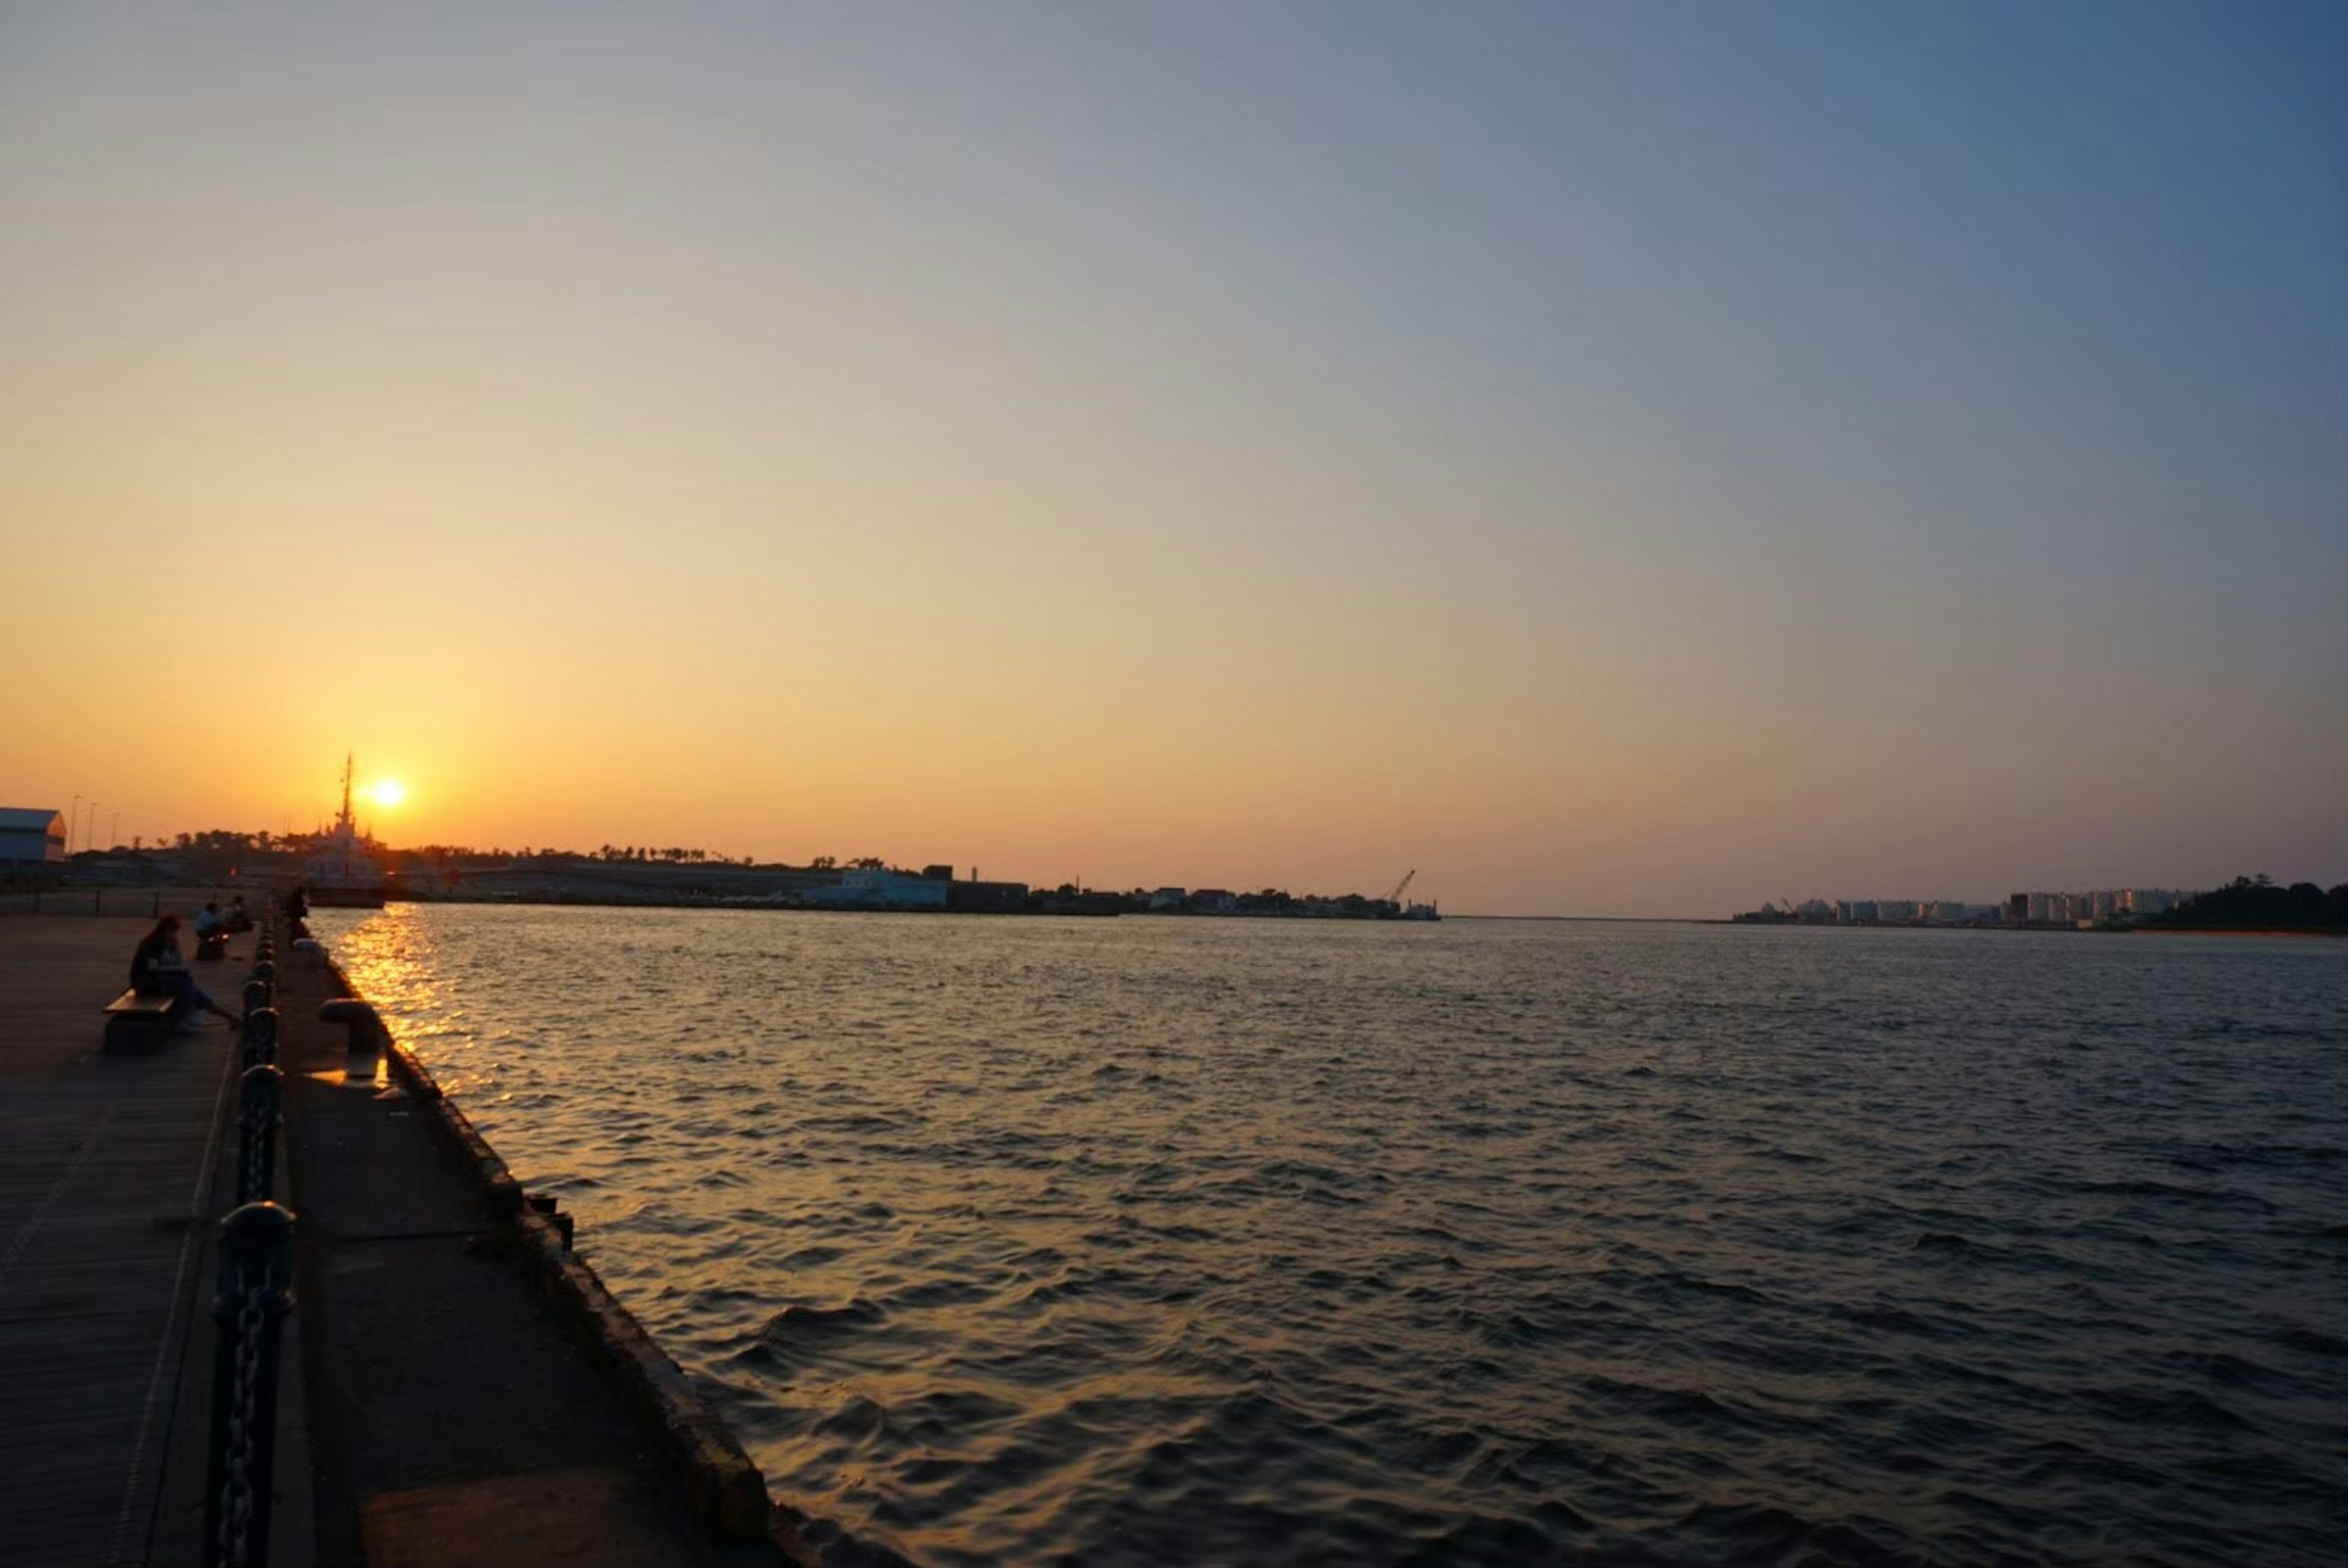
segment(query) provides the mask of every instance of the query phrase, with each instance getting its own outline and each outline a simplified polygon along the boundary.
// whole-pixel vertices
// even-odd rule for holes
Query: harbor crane
[[[1390,893],[1385,897],[1385,902],[1400,906],[1404,895],[1416,876],[1416,869],[1412,867],[1398,882]]]

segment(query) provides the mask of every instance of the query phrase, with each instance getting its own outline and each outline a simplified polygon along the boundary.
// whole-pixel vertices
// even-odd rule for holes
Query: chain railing
[[[213,1306],[216,1340],[204,1522],[203,1568],[266,1568],[272,1498],[280,1352],[283,1319],[292,1309],[294,1214],[271,1202],[242,1204],[221,1222],[219,1284]]]
[[[244,1068],[273,1063],[276,1058],[279,1016],[273,1005],[253,1005],[253,986],[248,984],[242,1047]]]
[[[220,1224],[220,1272],[212,1312],[216,1326],[202,1556],[205,1568],[265,1568],[268,1556],[282,1327],[293,1304],[294,1214],[272,1200],[284,1075],[275,1064],[278,1033],[273,964],[275,916],[273,910],[262,923],[252,976],[243,988],[235,1174],[236,1207]]]
[[[275,1066],[267,1062],[248,1066],[240,1078],[239,1130],[236,1199],[238,1205],[268,1200],[273,1194],[276,1138],[282,1099],[283,1073]]]

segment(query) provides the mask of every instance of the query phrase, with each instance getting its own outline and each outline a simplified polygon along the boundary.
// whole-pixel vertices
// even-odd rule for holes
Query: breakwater
[[[2322,1560],[2344,1521],[2333,1414],[2348,1389],[2348,1152],[2340,1040],[2348,999],[2330,953],[2299,945],[2147,937],[2105,945],[2044,938],[1589,925],[1227,926],[1215,922],[835,922],[793,916],[415,908],[354,919],[336,939],[355,975],[532,1187],[561,1194],[613,1290],[695,1377],[781,1495],[924,1563],[1604,1560],[1698,1563],[1759,1553],[1843,1561]]]

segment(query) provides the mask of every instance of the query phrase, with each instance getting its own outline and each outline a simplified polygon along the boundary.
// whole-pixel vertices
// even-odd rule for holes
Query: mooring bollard
[[[272,1006],[250,1009],[245,1015],[242,1057],[246,1069],[275,1063],[278,1040],[278,1014]]]
[[[347,998],[330,1000],[321,1004],[316,1016],[320,1022],[344,1024],[349,1030],[347,1048],[352,1053],[382,1054],[390,1043],[388,1030],[373,1007],[365,1001]]]
[[[273,957],[263,955],[259,958],[253,968],[252,974],[254,979],[269,984],[273,988],[275,970]]]
[[[240,1144],[236,1202],[241,1204],[270,1199],[273,1180],[274,1153],[283,1074],[274,1064],[263,1063],[248,1067],[240,1077]]]
[[[250,978],[242,989],[242,999],[246,1013],[273,1006],[273,988],[270,981]]]
[[[255,1202],[241,1205],[221,1221],[219,1284],[213,1305],[216,1337],[205,1505],[203,1560],[206,1568],[263,1568],[267,1562],[280,1348],[283,1318],[292,1310],[294,1214],[270,1202]]]

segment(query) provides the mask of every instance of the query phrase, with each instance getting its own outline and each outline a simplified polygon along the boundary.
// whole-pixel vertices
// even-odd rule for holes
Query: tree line
[[[2240,876],[2221,887],[2200,894],[2143,923],[2153,927],[2348,932],[2348,882],[2327,889],[2309,881],[2281,886],[2264,875]]]

